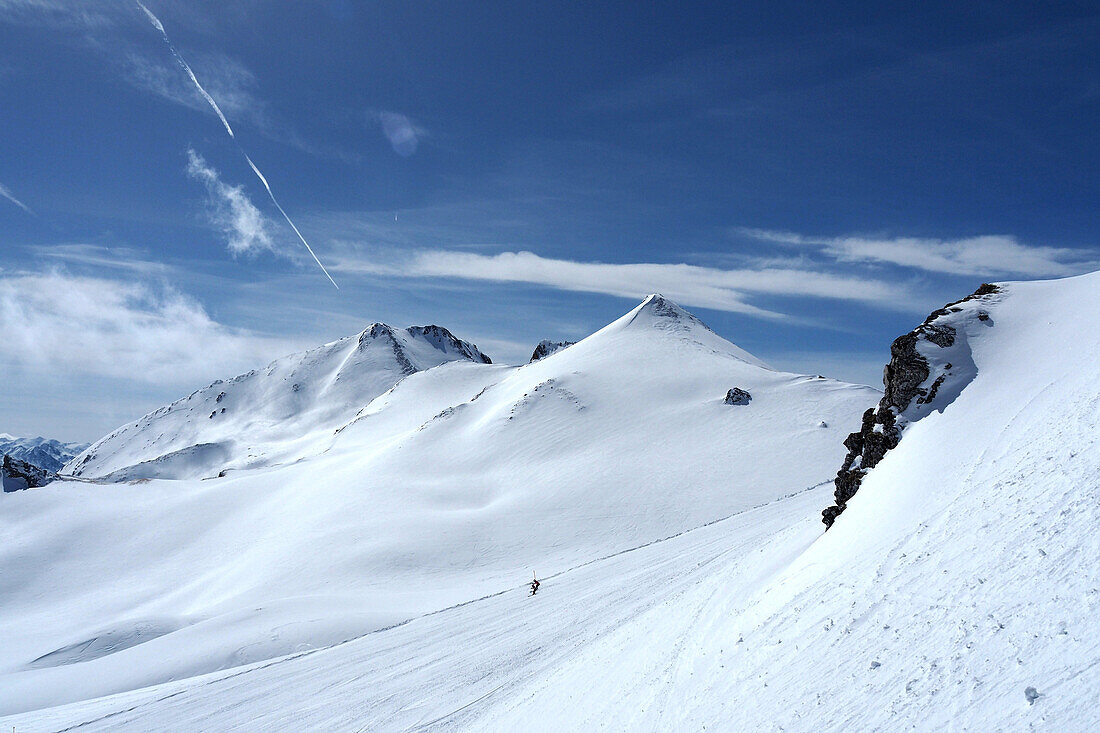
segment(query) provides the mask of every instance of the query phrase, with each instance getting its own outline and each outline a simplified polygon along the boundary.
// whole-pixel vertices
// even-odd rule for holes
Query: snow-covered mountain
[[[0,590],[0,711],[0,725],[26,730],[309,729],[338,730],[1096,730],[1100,705],[1100,538],[1100,380],[1099,273],[1060,281],[998,284],[935,313],[893,346],[883,394],[826,380],[774,372],[663,299],[653,298],[586,340],[518,369],[458,361],[412,375],[359,411],[322,455],[207,481],[156,481],[118,485],[62,484],[3,496]],[[834,499],[841,510],[825,533],[820,511]],[[723,397],[736,386],[752,398],[729,406]],[[543,582],[535,597],[524,586],[534,569]]]
[[[778,372],[718,335],[667,299],[654,296],[591,337],[528,365],[508,368],[462,357],[412,374],[391,370],[391,388],[356,405],[350,396],[330,418],[292,418],[313,432],[284,428],[274,421],[289,393],[333,389],[334,380],[316,377],[338,371],[344,384],[355,384],[354,369],[305,369],[300,362],[341,364],[359,352],[356,341],[323,348],[314,360],[278,362],[269,378],[216,385],[172,407],[89,448],[101,471],[180,446],[219,440],[251,440],[251,431],[303,433],[291,447],[281,443],[281,460],[218,477],[103,484],[66,482],[3,496],[0,593],[0,712],[17,712],[130,690],[332,644],[521,584],[533,571],[547,577],[827,483],[845,454],[841,441],[879,392],[829,379]],[[217,426],[222,405],[268,410],[264,420],[226,409],[239,432],[212,439],[195,426]],[[752,393],[751,405],[729,406],[724,397],[734,386]]]
[[[492,362],[473,345],[455,338],[445,327],[429,326],[398,329],[376,322],[354,336],[272,362],[266,368],[216,382],[120,428],[83,450],[70,460],[63,471],[73,476],[110,478],[115,480],[150,478],[204,478],[232,469],[256,467],[298,458],[326,448],[335,430],[343,426],[362,406],[411,374],[456,360],[487,364]]]
[[[0,433],[0,455],[8,455],[15,459],[25,462],[54,473],[58,472],[69,460],[86,448],[88,444],[78,443],[68,443],[41,437],[21,438],[5,433]]]

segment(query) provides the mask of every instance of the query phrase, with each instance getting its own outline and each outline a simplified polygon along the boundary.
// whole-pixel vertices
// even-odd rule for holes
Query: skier
[[[532,596],[536,594],[540,586],[540,582],[535,575],[533,571],[533,580],[529,583],[530,589],[530,595]]]

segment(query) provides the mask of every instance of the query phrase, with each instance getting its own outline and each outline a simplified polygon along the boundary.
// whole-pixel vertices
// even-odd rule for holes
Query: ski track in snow
[[[17,725],[20,731],[52,730],[154,729],[163,724],[165,710],[191,709],[197,698],[220,697],[227,685],[242,692],[256,684],[259,676],[274,675],[279,684],[308,685],[301,693],[314,713],[321,707],[320,697],[334,695],[361,700],[354,709],[326,718],[280,712],[271,718],[216,722],[219,730],[296,726],[333,730],[415,730],[463,728],[480,703],[504,689],[514,691],[570,656],[573,643],[591,642],[682,596],[716,562],[749,552],[761,537],[786,530],[792,516],[806,517],[804,532],[811,538],[821,531],[812,512],[828,495],[825,483],[767,505],[751,509],[682,533],[587,562],[544,578],[538,596],[527,596],[526,584],[424,615],[340,645],[263,663],[246,668],[25,715],[0,718],[0,723]],[[317,681],[311,660],[334,654],[347,678],[331,677]],[[427,689],[444,686],[447,697],[424,690],[417,704],[407,702],[419,694],[400,685],[423,673]],[[174,724],[190,729],[206,726],[205,715],[188,721],[171,713]],[[81,713],[111,702],[120,708],[93,716]],[[721,529],[731,522],[739,526],[735,545]],[[789,510],[763,517],[766,507],[785,504]],[[638,587],[655,589],[652,594],[637,594]],[[572,613],[586,614],[588,618],[579,623]],[[671,544],[676,547],[667,553],[660,551]]]

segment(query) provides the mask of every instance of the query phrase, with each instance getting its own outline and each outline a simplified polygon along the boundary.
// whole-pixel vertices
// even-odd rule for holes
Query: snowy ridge
[[[473,345],[460,340],[442,327],[430,326],[395,329],[383,323],[373,323],[356,336],[342,339],[309,351],[278,359],[267,367],[212,384],[124,426],[86,448],[65,466],[65,472],[74,476],[106,478],[110,480],[211,477],[225,471],[299,459],[326,448],[334,431],[351,419],[360,408],[406,376],[457,359],[486,365],[492,362]]]

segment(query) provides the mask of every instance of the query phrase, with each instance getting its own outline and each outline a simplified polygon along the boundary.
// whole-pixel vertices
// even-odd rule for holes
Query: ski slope
[[[0,712],[16,714],[207,675],[335,644],[518,585],[535,571],[546,577],[773,501],[827,480],[844,454],[842,438],[879,394],[870,388],[774,371],[662,297],[652,296],[620,319],[573,346],[518,368],[460,358],[412,373],[362,405],[343,404],[342,425],[321,421],[297,443],[282,442],[278,459],[203,476],[107,483],[57,483],[4,501],[0,529],[9,540],[0,552]],[[134,448],[119,433],[88,453],[136,457],[152,428],[142,430]],[[754,395],[749,406],[725,405],[725,393],[738,386]]]

